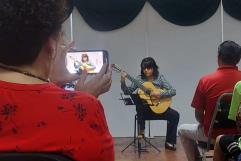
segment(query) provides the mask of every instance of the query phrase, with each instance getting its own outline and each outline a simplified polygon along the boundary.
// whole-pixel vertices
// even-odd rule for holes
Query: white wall
[[[190,105],[199,78],[203,75],[216,70],[217,65],[216,61],[217,51],[217,47],[221,40],[221,13],[220,8],[210,19],[199,25],[187,27],[183,27],[172,24],[161,18],[153,8],[147,3],[136,19],[126,26],[120,29],[108,32],[99,32],[92,29],[86,24],[76,9],[73,13],[73,26],[74,40],[78,48],[83,49],[106,49],[109,53],[111,63],[115,63],[120,65],[130,74],[134,76],[139,74],[140,62],[145,56],[151,56],[155,58],[160,68],[160,71],[177,90],[177,94],[173,99],[172,107],[180,112],[180,124],[185,123],[195,123],[194,112]],[[105,108],[106,115],[110,131],[114,137],[132,136],[135,111],[135,106],[126,106],[119,100],[121,91],[120,86],[120,75],[113,72],[113,81],[111,90],[100,98]],[[230,39],[241,43],[241,23],[234,19],[224,13],[224,39]],[[152,121],[152,135],[165,135],[166,129],[166,121]],[[67,36],[70,36],[70,26],[68,20],[65,26]]]

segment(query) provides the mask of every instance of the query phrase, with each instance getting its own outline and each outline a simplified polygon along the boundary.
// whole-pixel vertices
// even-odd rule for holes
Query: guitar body
[[[171,97],[163,98],[159,99],[153,98],[151,97],[147,94],[141,89],[139,89],[138,92],[139,97],[147,102],[147,103],[153,112],[159,114],[163,113],[170,107],[171,103]],[[161,93],[165,91],[161,89],[154,86],[152,82],[144,82],[142,85],[147,89],[151,90],[152,91],[156,91]]]

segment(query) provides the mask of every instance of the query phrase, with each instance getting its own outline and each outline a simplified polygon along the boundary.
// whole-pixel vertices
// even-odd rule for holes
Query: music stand
[[[145,143],[146,145],[146,143],[155,149],[159,152],[161,151],[149,141],[151,140],[147,140],[146,137],[141,138],[137,137],[136,136],[136,123],[137,125],[137,132],[139,135],[139,129],[140,131],[139,127],[140,129],[137,119],[137,114],[135,115],[134,130],[134,137],[133,141],[132,141],[120,152],[123,152],[129,147],[132,145],[136,145],[136,140],[137,142],[137,148],[139,156],[140,157],[141,152],[149,152],[146,149],[141,147],[141,143],[140,140],[143,139]],[[136,105],[142,103],[143,101],[142,102],[137,94],[130,94],[129,97],[124,97],[122,93],[120,93],[121,97],[120,101],[121,100],[123,100],[124,104],[127,105]],[[149,136],[150,134],[150,128],[149,130]]]

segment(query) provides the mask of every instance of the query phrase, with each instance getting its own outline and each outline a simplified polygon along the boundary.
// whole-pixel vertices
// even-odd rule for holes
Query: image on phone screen
[[[72,51],[67,53],[66,58],[66,66],[69,72],[72,73],[80,73],[84,70],[88,72],[87,73],[91,74],[95,74],[99,72],[104,63],[108,63],[108,55],[107,51],[103,50],[93,50],[91,51]]]

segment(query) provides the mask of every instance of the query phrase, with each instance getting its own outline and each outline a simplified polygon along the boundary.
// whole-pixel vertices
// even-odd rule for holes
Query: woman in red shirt
[[[99,95],[108,91],[111,85],[111,72],[107,65],[103,66],[99,74],[85,84],[86,72],[81,75],[70,75],[64,65],[66,52],[71,46],[71,44],[66,46],[63,41],[62,24],[69,16],[73,7],[68,0],[0,0],[0,2],[0,151],[35,152],[51,152],[65,154],[77,161],[114,161],[114,156],[113,141],[108,129],[102,105],[97,99]],[[67,91],[57,86],[76,79],[79,79],[76,87],[76,91]]]

